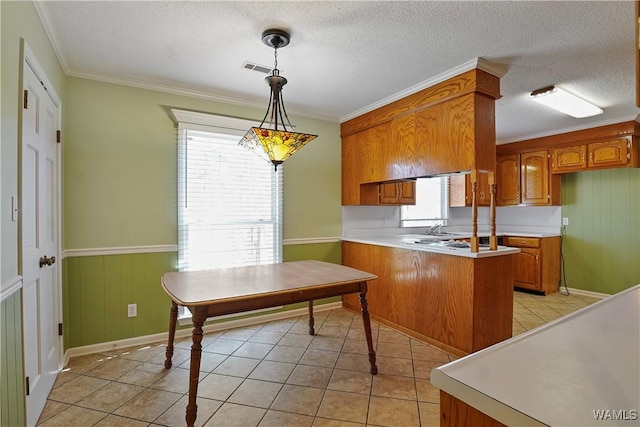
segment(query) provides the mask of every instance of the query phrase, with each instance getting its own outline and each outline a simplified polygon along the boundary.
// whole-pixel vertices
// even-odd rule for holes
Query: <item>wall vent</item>
[[[242,66],[242,68],[243,68],[256,71],[263,73],[268,74],[272,72],[272,68],[265,66],[249,62],[244,62]]]

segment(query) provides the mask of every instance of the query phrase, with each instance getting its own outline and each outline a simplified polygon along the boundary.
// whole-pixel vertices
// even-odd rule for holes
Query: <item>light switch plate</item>
[[[563,217],[562,220],[562,225],[565,226],[569,225],[569,218],[567,217]]]

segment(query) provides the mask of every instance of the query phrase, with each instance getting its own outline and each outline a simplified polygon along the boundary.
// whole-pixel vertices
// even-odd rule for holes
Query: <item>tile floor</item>
[[[368,371],[367,349],[361,318],[343,309],[316,313],[316,337],[307,334],[307,320],[304,316],[208,334],[204,337],[199,389],[197,426],[312,426],[316,427],[397,426],[439,426],[439,390],[429,383],[429,374],[433,368],[456,358],[452,355],[372,321],[373,336],[377,354],[378,375],[372,376]],[[183,426],[184,422],[188,385],[190,338],[176,342],[172,370],[163,369],[165,343],[118,350],[74,358],[59,375],[38,424],[43,427],[58,426]],[[548,322],[597,301],[585,296],[556,294],[545,297],[517,292],[514,299],[514,335]]]

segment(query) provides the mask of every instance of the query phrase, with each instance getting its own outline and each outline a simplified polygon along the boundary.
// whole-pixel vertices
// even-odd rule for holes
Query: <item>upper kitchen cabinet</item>
[[[471,174],[466,174],[464,175],[453,175],[449,177],[449,207],[472,207],[472,193]],[[476,200],[477,206],[490,206],[490,201],[491,197],[490,192],[490,188],[488,180],[488,174],[484,173],[478,174]]]
[[[634,166],[637,166],[637,147],[633,148],[633,140],[632,136],[624,136],[624,137],[602,140],[598,140],[578,145],[565,147],[561,146],[552,149],[552,173],[558,173],[575,172],[589,170]]]
[[[371,185],[476,169],[490,171],[495,169],[495,99],[499,98],[499,78],[481,69],[473,69],[464,73],[341,124],[342,144],[342,205],[372,204],[375,199],[375,191],[394,192],[391,188]],[[397,204],[409,204],[411,199],[407,198]]]
[[[497,184],[496,205],[501,206],[519,205],[538,206],[560,205],[561,183],[559,177],[550,175],[547,149],[538,151],[507,155],[498,157],[496,169],[496,178]]]

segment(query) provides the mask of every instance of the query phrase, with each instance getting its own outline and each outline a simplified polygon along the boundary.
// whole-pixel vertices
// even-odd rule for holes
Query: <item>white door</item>
[[[59,369],[60,341],[58,331],[59,315],[58,244],[57,191],[57,155],[56,138],[59,110],[26,60],[23,69],[23,93],[25,97],[22,113],[21,175],[20,188],[21,212],[20,221],[21,270],[23,278],[23,323],[25,374],[28,387],[26,401],[28,426],[35,425],[44,406]]]

